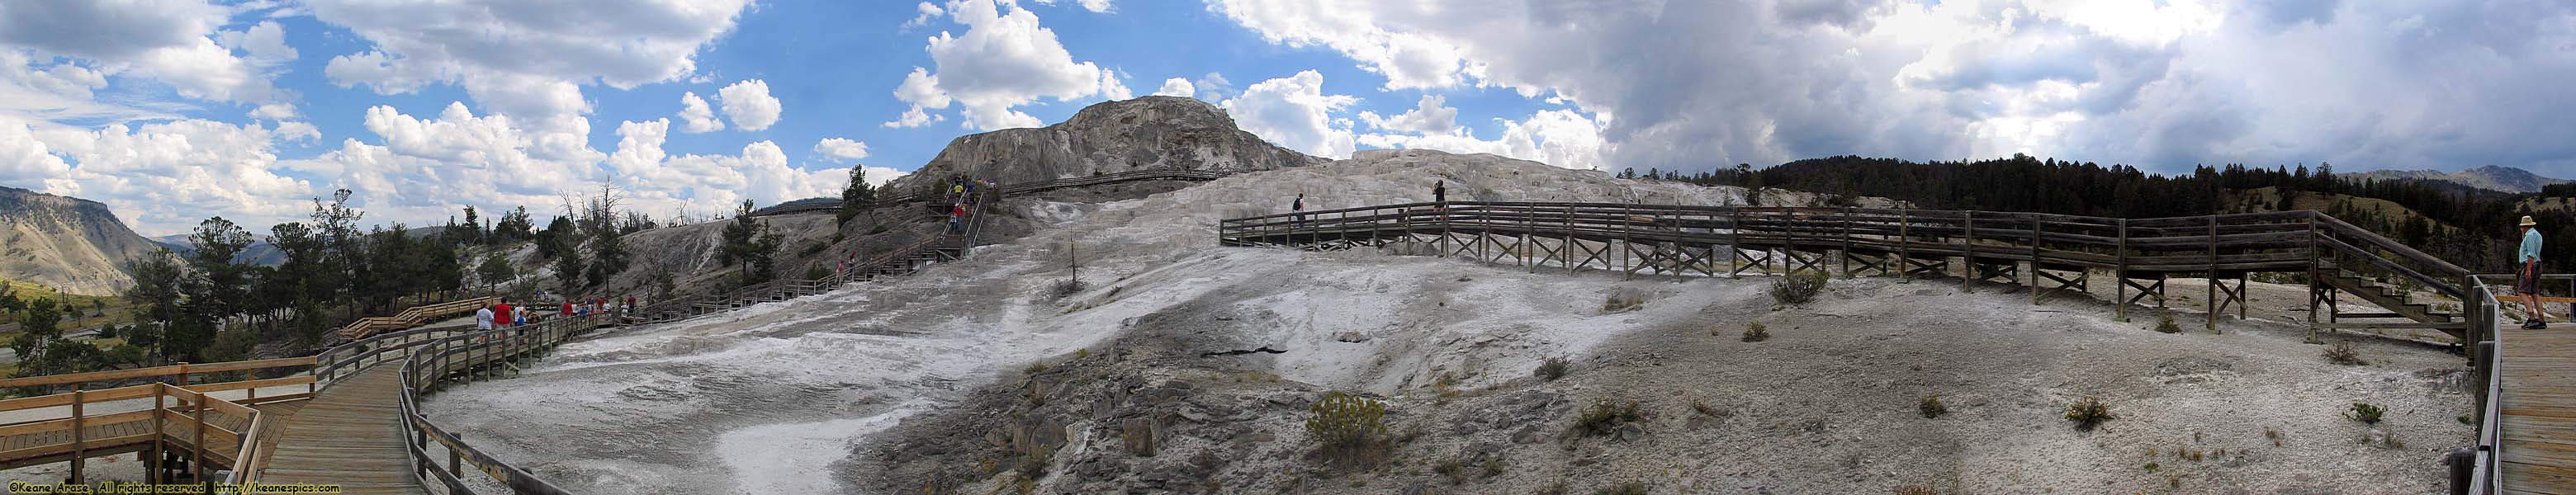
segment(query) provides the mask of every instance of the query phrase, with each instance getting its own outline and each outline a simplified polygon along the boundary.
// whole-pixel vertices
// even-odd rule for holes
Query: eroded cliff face
[[[131,278],[124,270],[127,262],[154,252],[159,246],[131,231],[104,203],[40,193],[23,189],[0,187],[0,279],[34,282],[76,294],[109,295],[132,284]]]
[[[1194,98],[1158,96],[1092,104],[1064,122],[1040,128],[1007,129],[958,137],[922,168],[889,184],[893,191],[910,191],[961,176],[982,178],[1003,184],[1154,169],[1243,171],[1266,170],[1329,162],[1270,144],[1254,134],[1240,130],[1224,110]]]

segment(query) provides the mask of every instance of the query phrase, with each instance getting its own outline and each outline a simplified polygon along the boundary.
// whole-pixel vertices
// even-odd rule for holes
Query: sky
[[[2554,177],[2576,177],[2576,62],[2576,5],[2558,0],[1986,1],[1864,0],[1358,0],[544,1],[504,0],[21,0],[0,2],[0,184],[101,201],[145,236],[181,233],[218,214],[254,229],[301,218],[335,189],[350,189],[369,223],[441,224],[467,205],[488,213],[523,205],[542,219],[610,185],[646,214],[706,218],[739,205],[836,195],[856,166],[879,184],[928,161],[958,135],[1059,122],[1088,104],[1155,94],[1195,97],[1227,110],[1240,126],[1280,146],[1335,159],[1363,149],[1422,148],[1499,154],[1578,169],[1698,170],[1838,155],[1954,160],[2028,154],[2176,172],[2201,164],[2333,164],[2338,171],[2516,166]]]

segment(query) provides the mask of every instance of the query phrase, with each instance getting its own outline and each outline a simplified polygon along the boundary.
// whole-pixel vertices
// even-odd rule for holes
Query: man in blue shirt
[[[2516,258],[2520,265],[2516,287],[2516,292],[2522,297],[2527,318],[2521,327],[2527,329],[2546,329],[2546,316],[2542,310],[2539,286],[2540,272],[2540,257],[2542,246],[2542,235],[2536,230],[2536,222],[2529,216],[2523,216],[2518,224],[2523,234]]]

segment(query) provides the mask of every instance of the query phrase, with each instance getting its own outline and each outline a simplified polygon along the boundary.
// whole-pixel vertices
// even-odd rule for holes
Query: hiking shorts
[[[2519,273],[2515,289],[2516,293],[2520,295],[2536,295],[2540,294],[2539,284],[2540,274],[2537,264],[2526,264],[2525,268]]]

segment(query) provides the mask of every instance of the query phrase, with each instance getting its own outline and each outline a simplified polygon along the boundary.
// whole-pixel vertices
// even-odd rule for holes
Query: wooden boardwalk
[[[2529,330],[2510,327],[2499,331],[2502,343],[2501,378],[2502,445],[2501,449],[2503,493],[2576,495],[2576,329],[2562,324],[2549,329]]]
[[[286,421],[276,447],[257,480],[273,484],[305,483],[341,485],[346,494],[416,494],[425,493],[412,477],[396,400],[401,391],[398,366],[377,366],[339,381],[303,406]]]

